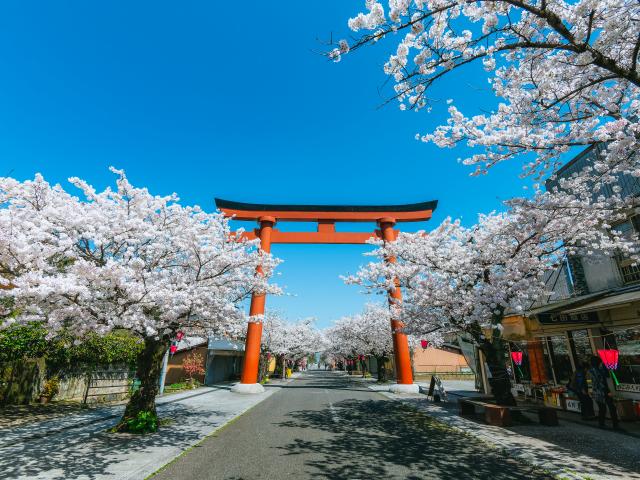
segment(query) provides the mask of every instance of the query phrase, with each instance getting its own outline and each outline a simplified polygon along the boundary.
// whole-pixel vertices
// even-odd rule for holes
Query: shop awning
[[[609,309],[612,308],[618,308],[634,302],[640,301],[640,290],[612,295],[588,303],[579,307],[564,311],[563,313],[570,314],[576,314]]]
[[[573,297],[552,303],[527,311],[527,316],[531,316],[538,315],[543,313],[564,312],[569,308],[581,306],[596,299],[601,298],[609,292],[601,292],[584,295],[577,297]]]

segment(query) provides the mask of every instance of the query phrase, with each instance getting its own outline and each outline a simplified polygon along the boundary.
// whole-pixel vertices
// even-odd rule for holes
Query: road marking
[[[329,401],[329,408],[333,423],[339,423],[338,414],[331,401]],[[325,394],[329,395],[328,389],[324,389]]]

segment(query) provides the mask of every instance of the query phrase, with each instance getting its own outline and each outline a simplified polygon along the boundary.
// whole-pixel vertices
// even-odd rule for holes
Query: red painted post
[[[256,384],[258,380],[258,373],[261,345],[262,322],[249,322],[248,327],[245,348],[245,356],[241,379],[241,384]],[[271,242],[271,233],[276,220],[274,217],[259,217],[260,230],[259,228],[260,246],[261,250],[270,254]],[[265,311],[265,306],[266,294],[260,294],[254,293],[251,298],[250,311],[250,316],[263,315]],[[256,272],[257,275],[262,275],[262,268],[258,266]]]
[[[407,336],[403,331],[404,324],[398,319],[393,317],[393,308],[392,310],[391,328],[393,337],[394,354],[396,369],[397,383],[406,385],[413,384],[413,378],[410,355]],[[393,231],[393,227],[396,223],[394,218],[385,217],[378,220],[382,235],[383,241],[388,242],[395,241],[395,235]],[[390,306],[397,305],[402,302],[402,294],[400,289],[399,280],[393,279],[396,285],[395,289],[389,291],[388,295]],[[395,257],[390,257],[385,260],[391,264],[396,261]]]

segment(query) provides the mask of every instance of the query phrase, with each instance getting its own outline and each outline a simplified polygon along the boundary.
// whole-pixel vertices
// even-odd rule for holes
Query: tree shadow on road
[[[170,448],[175,456],[202,438],[202,433],[196,428],[202,411],[180,404],[165,406],[161,413],[163,418],[170,418],[173,425],[179,424],[180,428],[169,426],[162,428],[156,433],[148,435],[118,434],[107,433],[106,429],[114,425],[118,419],[97,420],[94,424],[75,429],[71,429],[43,438],[24,441],[0,450],[0,476],[4,479],[25,479],[36,478],[59,479],[94,479],[108,476],[112,478],[144,478],[146,474],[135,477],[136,470],[145,467],[149,467],[150,458],[146,456],[149,452],[163,448]],[[163,465],[152,465],[153,469],[159,468]]]
[[[319,411],[304,410],[291,413],[291,419],[278,425],[285,427],[319,429],[328,433],[325,439],[312,441],[300,439],[281,448],[287,455],[316,454],[306,464],[313,469],[312,474],[319,477],[340,480],[391,478],[413,480],[429,478],[480,479],[510,480],[517,479],[545,479],[550,477],[528,466],[518,464],[478,440],[450,428],[402,404],[384,400],[346,400]]]

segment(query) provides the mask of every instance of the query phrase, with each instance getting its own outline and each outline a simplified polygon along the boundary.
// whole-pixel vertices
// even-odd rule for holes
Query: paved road
[[[527,479],[536,480],[548,477],[530,468],[504,458],[497,451],[488,449],[483,443],[450,429],[411,409],[369,390],[363,385],[337,373],[310,371],[216,433],[163,469],[152,480],[199,479],[215,480],[294,479],[372,480],[377,479],[491,479],[500,480]]]

